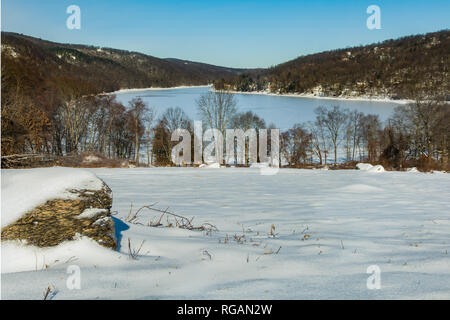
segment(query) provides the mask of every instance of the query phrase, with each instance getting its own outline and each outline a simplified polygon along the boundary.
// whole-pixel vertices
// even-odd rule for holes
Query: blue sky
[[[2,30],[17,32],[57,42],[88,44],[137,51],[163,58],[172,57],[232,67],[266,67],[284,62],[301,55],[362,44],[367,44],[401,36],[430,32],[449,28],[450,0],[427,1],[419,0],[404,1],[400,0],[383,1],[373,0],[368,1],[354,0],[327,1],[313,0],[308,1],[264,0],[255,1],[237,0],[220,1],[210,0],[185,1],[103,0],[2,0]],[[70,30],[66,28],[66,8],[73,3],[81,8],[81,30]],[[375,4],[381,8],[381,30],[369,30],[366,26],[366,7]]]

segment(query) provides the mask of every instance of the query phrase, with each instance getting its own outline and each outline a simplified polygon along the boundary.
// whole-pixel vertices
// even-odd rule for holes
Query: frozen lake
[[[337,105],[342,108],[355,109],[368,114],[375,114],[379,115],[381,120],[386,120],[398,104],[394,103],[375,101],[350,101],[297,97],[275,96],[253,94],[236,94],[239,111],[253,111],[259,116],[265,119],[266,124],[274,123],[279,129],[291,128],[294,124],[309,121],[315,119],[314,109],[320,106],[331,107]],[[151,90],[144,90],[120,92],[116,94],[119,101],[126,105],[132,99],[138,97],[142,98],[148,105],[155,108],[160,116],[167,108],[174,107],[181,107],[192,120],[200,120],[197,110],[196,100],[203,94],[209,91],[211,87],[194,87],[190,88]]]

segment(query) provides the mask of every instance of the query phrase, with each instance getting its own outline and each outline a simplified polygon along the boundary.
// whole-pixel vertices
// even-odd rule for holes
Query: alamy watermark
[[[203,133],[202,121],[194,121],[194,139],[193,143],[194,151],[193,162],[192,159],[192,144],[191,133],[185,129],[177,129],[172,132],[171,141],[181,141],[172,148],[172,162],[176,165],[200,165],[204,162],[208,164],[213,163],[232,165],[253,165],[257,164],[259,159],[261,174],[266,175],[276,174],[280,165],[280,129],[271,129],[269,138],[267,129],[249,129],[244,132],[242,129],[225,129],[225,144],[224,141],[224,133],[216,129],[208,129]],[[209,142],[204,148],[203,147],[203,142]],[[268,148],[270,145],[270,155],[268,155]],[[270,144],[267,142],[270,137]]]
[[[380,29],[381,29],[381,10],[379,6],[375,5],[371,5],[367,8],[366,13],[371,15],[367,18],[366,25],[369,30]]]
[[[69,274],[69,275],[66,281],[66,285],[69,290],[75,290],[73,289],[80,290],[81,288],[81,270],[79,266],[77,265],[69,265],[67,268],[67,274]]]
[[[377,265],[372,265],[367,268],[366,273],[371,275],[367,279],[366,283],[367,289],[372,290],[377,290],[381,289],[381,270],[379,266]]]
[[[71,5],[67,7],[66,12],[66,13],[71,15],[66,19],[66,25],[69,30],[72,30],[77,29],[77,30],[81,29],[81,10],[79,6],[75,5]]]

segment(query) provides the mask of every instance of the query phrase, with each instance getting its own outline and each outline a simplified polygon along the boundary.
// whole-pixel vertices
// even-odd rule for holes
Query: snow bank
[[[67,190],[78,189],[101,190],[103,185],[101,180],[92,173],[81,169],[54,167],[49,168],[10,170],[2,170],[1,184],[2,188],[1,219],[1,228],[13,223],[28,211],[52,199],[73,199],[78,197],[74,194]]]
[[[209,164],[203,164],[199,166],[200,168],[213,169],[217,169],[221,167],[219,163],[213,163]]]
[[[65,265],[76,262],[78,266],[106,266],[118,264],[123,258],[121,254],[101,246],[92,239],[85,237],[81,237],[73,241],[66,241],[57,246],[53,247],[39,248],[39,247],[24,245],[17,241],[10,241],[2,242],[1,246],[2,256],[8,258],[2,258],[1,265],[1,270],[2,274],[17,272],[41,270]]]

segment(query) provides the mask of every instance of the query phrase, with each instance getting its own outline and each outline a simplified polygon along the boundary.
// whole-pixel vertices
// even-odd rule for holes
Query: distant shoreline
[[[199,88],[208,87],[212,87],[212,85],[200,85],[198,86],[186,86],[166,87],[157,87],[141,88],[125,89],[121,89],[113,92],[107,93],[109,94],[124,93],[133,92],[157,90],[167,90],[180,89]]]
[[[388,98],[374,97],[341,97],[319,96],[312,94],[306,94],[304,93],[300,94],[296,93],[288,94],[279,94],[262,91],[243,92],[237,91],[228,91],[235,94],[262,95],[278,97],[304,98],[315,99],[329,100],[344,101],[358,101],[375,102],[379,102],[401,104],[407,104],[413,102],[413,100],[402,99],[396,100]],[[107,94],[115,94],[135,92],[146,91],[171,90],[181,89],[198,88],[204,88],[211,87],[211,91],[216,91],[213,87],[213,85],[201,85],[197,86],[187,86],[165,87],[134,88],[132,89],[121,89]]]
[[[357,101],[380,102],[402,104],[407,104],[415,101],[412,100],[402,99],[396,100],[387,98],[357,97],[339,97],[319,96],[312,94],[306,94],[304,93],[300,94],[296,93],[292,94],[279,94],[262,91],[243,92],[237,91],[228,91],[236,94],[262,95],[281,97],[303,98],[318,99],[328,100],[345,101]],[[214,91],[216,89],[211,89]]]

